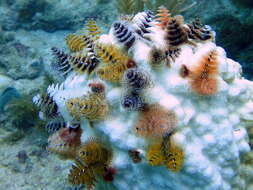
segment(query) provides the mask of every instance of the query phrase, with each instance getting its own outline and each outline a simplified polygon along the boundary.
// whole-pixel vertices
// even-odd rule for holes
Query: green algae
[[[18,128],[16,129],[24,130],[28,129],[34,126],[38,126],[43,125],[43,123],[39,118],[38,114],[38,110],[36,106],[32,103],[32,96],[28,95],[24,95],[19,98],[11,100],[6,107],[6,112],[11,116],[11,120],[13,127]]]

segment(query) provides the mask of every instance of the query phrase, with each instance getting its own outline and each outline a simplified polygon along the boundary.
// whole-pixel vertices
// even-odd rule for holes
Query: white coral
[[[151,76],[154,80],[154,87],[148,93],[151,102],[158,102],[167,108],[174,111],[178,117],[177,132],[173,137],[183,149],[185,156],[183,167],[181,171],[177,173],[170,172],[164,167],[153,167],[147,164],[144,159],[140,164],[133,164],[126,153],[131,148],[135,148],[145,152],[145,141],[141,138],[134,135],[132,127],[133,127],[137,116],[137,112],[126,112],[119,106],[120,92],[120,88],[113,88],[109,85],[106,85],[106,96],[113,109],[106,121],[97,123],[92,130],[103,136],[107,136],[114,150],[114,157],[113,166],[117,168],[118,174],[113,182],[117,189],[160,190],[168,189],[181,190],[225,190],[244,189],[243,179],[239,177],[240,154],[249,151],[248,139],[246,130],[247,122],[253,120],[253,106],[252,97],[253,83],[246,80],[241,77],[241,66],[236,62],[226,57],[226,53],[221,47],[217,47],[214,43],[208,42],[209,43],[199,44],[197,48],[193,48],[189,46],[182,47],[181,55],[171,67],[155,71],[147,64],[147,52],[142,54],[143,49],[149,52],[150,48],[141,43],[135,43],[137,51],[133,51],[133,56],[136,60],[145,70],[150,72]],[[191,92],[187,79],[183,79],[179,74],[179,69],[182,64],[189,66],[195,62],[204,54],[214,48],[218,49],[219,87],[217,94],[210,97],[199,96]],[[64,101],[60,101],[61,97],[72,97],[79,96],[86,92],[88,81],[78,80],[69,80],[65,83],[68,89],[61,89],[59,93],[53,93],[54,97],[62,110],[65,108]],[[90,130],[85,130],[89,127],[83,123],[85,139]],[[64,118],[70,120],[69,116],[66,116],[66,111],[62,111]]]

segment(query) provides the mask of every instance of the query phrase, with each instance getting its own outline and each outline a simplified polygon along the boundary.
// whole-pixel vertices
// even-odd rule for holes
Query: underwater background
[[[67,35],[83,29],[87,20],[92,18],[100,28],[103,34],[107,34],[112,24],[118,19],[120,15],[135,14],[144,10],[150,10],[154,12],[162,5],[166,7],[174,14],[182,14],[186,23],[196,18],[200,18],[201,22],[210,26],[215,32],[215,43],[226,51],[228,57],[240,63],[243,71],[243,77],[253,81],[253,1],[249,0],[152,0],[70,0],[0,0],[0,190],[8,189],[27,190],[82,190],[84,186],[73,187],[67,180],[72,161],[65,158],[60,158],[48,151],[48,133],[45,129],[46,122],[40,119],[38,107],[32,103],[32,99],[36,94],[46,92],[49,85],[53,83],[62,82],[63,78],[51,67],[52,59],[51,47],[58,47],[63,50],[67,50],[65,39]],[[241,174],[247,183],[243,185],[245,190],[253,190],[253,151],[241,155],[241,165],[247,169]],[[107,182],[97,184],[96,189],[116,189]],[[253,144],[253,127],[248,128],[248,141],[251,148]],[[197,187],[192,189],[201,189],[201,184]],[[174,189],[185,190],[179,187]],[[140,190],[145,189],[138,186]],[[249,164],[251,167],[244,166]],[[217,188],[208,188],[213,190]]]

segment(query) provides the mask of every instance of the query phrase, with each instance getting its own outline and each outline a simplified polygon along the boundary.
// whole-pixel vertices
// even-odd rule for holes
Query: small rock
[[[28,157],[28,156],[25,150],[22,150],[18,152],[17,156],[19,163],[23,164],[24,163],[27,161]]]

